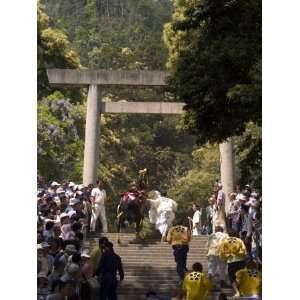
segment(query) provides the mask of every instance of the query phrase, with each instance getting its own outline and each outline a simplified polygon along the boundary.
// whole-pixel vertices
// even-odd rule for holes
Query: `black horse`
[[[120,202],[117,209],[117,225],[118,239],[118,243],[120,243],[120,234],[121,228],[127,227],[125,226],[126,220],[130,224],[135,223],[135,230],[137,239],[142,238],[141,232],[145,209],[145,205],[147,197],[146,191],[147,185],[147,170],[146,169],[139,171],[139,177],[136,184],[134,183],[129,187],[129,191],[125,192],[121,196]]]

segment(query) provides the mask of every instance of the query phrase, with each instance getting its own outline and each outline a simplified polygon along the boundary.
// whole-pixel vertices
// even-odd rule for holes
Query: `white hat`
[[[75,185],[75,183],[74,182],[70,182],[69,185],[69,187],[74,187]]]
[[[70,216],[66,213],[64,212],[60,214],[60,219],[67,217],[68,217]]]
[[[58,186],[60,186],[60,184],[54,181],[51,183],[51,187]]]
[[[59,187],[56,191],[57,194],[65,193],[66,192],[62,189],[64,188]]]
[[[72,210],[68,212],[68,215],[70,219],[75,213],[76,215],[76,211]]]
[[[85,186],[83,184],[79,184],[81,185],[78,185],[78,189],[80,192],[83,188],[84,189]]]
[[[45,272],[39,272],[37,278],[44,278],[48,279],[48,278]]]
[[[75,252],[73,253],[77,252],[75,245],[71,244],[68,244],[65,248],[65,250],[71,252]]]
[[[69,202],[69,205],[72,206],[77,204],[80,203],[80,200],[76,198],[71,198]]]
[[[88,250],[84,250],[81,255],[81,257],[91,258],[89,257],[92,257],[88,254]]]
[[[37,250],[43,249],[43,248],[41,244],[37,244]]]
[[[84,193],[80,190],[79,190],[75,193],[78,195],[82,195]]]

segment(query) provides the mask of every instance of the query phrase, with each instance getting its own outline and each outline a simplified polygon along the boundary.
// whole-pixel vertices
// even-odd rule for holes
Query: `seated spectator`
[[[197,262],[193,264],[192,269],[193,271],[185,276],[183,284],[183,288],[186,292],[186,300],[203,300],[207,299],[208,294],[212,287],[212,283],[207,279],[203,272],[203,268],[201,263]]]

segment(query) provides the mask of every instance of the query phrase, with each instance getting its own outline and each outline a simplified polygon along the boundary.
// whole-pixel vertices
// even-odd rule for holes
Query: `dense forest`
[[[83,89],[53,89],[48,84],[45,71],[48,67],[67,68],[114,69],[132,69],[139,70],[166,69],[169,53],[168,48],[163,39],[164,24],[170,22],[174,11],[173,2],[168,0],[46,0],[38,2],[38,172],[47,181],[69,179],[80,183],[83,163],[85,114],[87,90]],[[197,136],[188,134],[181,117],[165,116],[111,115],[107,114],[101,117],[100,156],[98,168],[98,174],[104,181],[111,200],[111,213],[117,202],[118,196],[137,175],[138,170],[145,167],[149,169],[150,189],[166,189],[175,200],[179,201],[182,209],[188,209],[193,200],[205,205],[215,179],[219,177],[219,156],[217,144],[197,143]],[[248,122],[245,132],[236,138],[236,147],[237,179],[243,183],[250,183],[260,187],[261,169],[261,147],[257,142],[261,135],[260,130],[254,123]],[[119,89],[112,88],[103,90],[103,101],[125,100],[130,101],[174,101],[174,94],[169,90],[160,88],[152,89]]]

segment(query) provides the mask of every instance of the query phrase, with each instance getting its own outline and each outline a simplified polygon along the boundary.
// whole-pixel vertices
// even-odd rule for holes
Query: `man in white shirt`
[[[102,229],[104,233],[107,233],[107,224],[105,208],[106,196],[106,192],[102,187],[102,182],[98,179],[96,183],[96,187],[92,189],[91,196],[92,203],[92,207],[91,226],[90,224],[91,231],[95,231],[96,229],[96,222],[99,217],[102,225]]]
[[[198,204],[194,203],[193,204],[192,208],[194,212],[194,214],[192,219],[193,229],[192,234],[193,236],[197,236],[201,235],[201,212]]]

